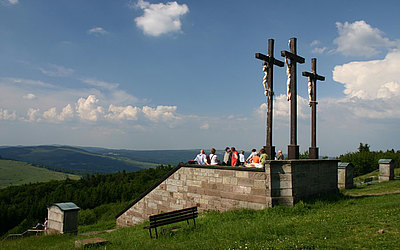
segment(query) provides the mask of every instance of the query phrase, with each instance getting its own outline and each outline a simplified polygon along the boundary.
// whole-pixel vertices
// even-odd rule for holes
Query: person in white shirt
[[[245,153],[242,149],[241,152],[239,155],[239,157],[240,165],[243,166],[245,165],[245,158],[244,153]]]
[[[210,152],[210,153],[209,157],[211,162],[207,165],[218,165],[220,161],[218,157],[215,153],[216,152],[215,148],[212,148]]]
[[[198,154],[194,160],[195,162],[196,160],[197,164],[202,165],[207,164],[207,156],[204,151],[205,150],[201,149],[200,154]]]

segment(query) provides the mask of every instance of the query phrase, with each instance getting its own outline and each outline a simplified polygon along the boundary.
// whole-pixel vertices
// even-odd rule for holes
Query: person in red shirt
[[[231,166],[238,166],[240,164],[239,159],[239,155],[235,148],[236,147],[231,147],[232,158],[231,161]]]

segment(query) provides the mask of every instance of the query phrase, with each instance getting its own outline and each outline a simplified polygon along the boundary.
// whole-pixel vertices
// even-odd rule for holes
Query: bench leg
[[[157,240],[158,238],[157,227],[155,227],[156,237]]]
[[[150,229],[149,227],[150,238],[152,239],[151,227]]]

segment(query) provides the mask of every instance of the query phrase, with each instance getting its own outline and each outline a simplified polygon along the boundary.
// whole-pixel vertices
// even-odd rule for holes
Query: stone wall
[[[292,206],[298,201],[330,193],[334,193],[338,192],[338,177],[337,166],[338,160],[289,160],[287,161],[271,161],[266,165],[267,191],[267,195],[271,198],[272,206],[277,205],[285,205]]]
[[[187,165],[185,166],[179,166],[175,172],[149,192],[132,203],[125,211],[121,212],[117,218],[117,226],[129,226],[139,224],[146,220],[151,215],[194,206],[197,205],[200,212],[206,210],[214,210],[225,211],[235,209],[247,208],[252,209],[263,209],[270,206],[270,199],[267,198],[266,191],[266,177],[264,169],[222,167],[214,166],[216,167],[193,165]]]
[[[300,200],[325,194],[338,192],[338,181],[337,160],[290,160],[288,161],[269,161],[265,168],[257,169],[257,168],[206,166],[196,165],[181,165],[137,199],[117,216],[117,226],[129,226],[142,223],[152,215],[190,207],[198,206],[199,211],[212,210],[225,211],[244,208],[253,209],[262,209],[280,204],[292,206]]]

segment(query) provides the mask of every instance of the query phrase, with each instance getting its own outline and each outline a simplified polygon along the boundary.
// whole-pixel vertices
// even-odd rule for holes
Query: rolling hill
[[[84,172],[91,173],[113,173],[124,170],[128,172],[131,172],[156,166],[158,164],[152,163],[142,162],[132,159],[124,159],[115,157],[111,155],[103,155],[90,152],[80,148],[65,146],[28,146],[24,147],[20,146],[18,147],[6,147],[0,148],[0,156],[4,159],[9,159],[27,162],[40,165],[48,166],[65,172],[80,173]]]
[[[9,160],[0,160],[0,188],[4,188],[8,186],[26,184],[30,183],[43,182],[51,180],[64,180],[68,178],[76,180],[80,178],[79,176],[70,174],[52,171],[44,168],[35,167],[28,163],[24,162]]]

